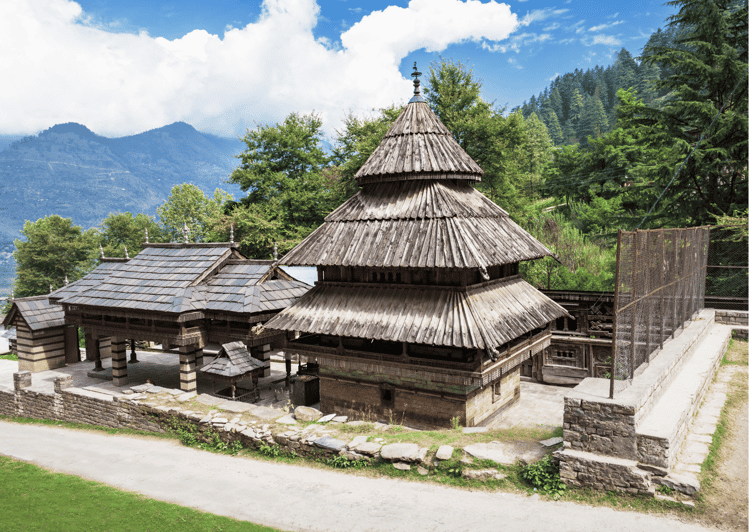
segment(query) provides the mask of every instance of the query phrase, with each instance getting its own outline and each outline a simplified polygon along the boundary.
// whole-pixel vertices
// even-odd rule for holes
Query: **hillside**
[[[0,193],[4,215],[0,219],[0,287],[9,286],[13,268],[12,263],[13,240],[19,237],[25,220],[35,220],[53,213],[68,218],[85,229],[97,225],[110,213],[127,211],[155,215],[157,207],[167,199],[172,186],[186,182],[193,183],[209,194],[219,187],[240,197],[240,188],[223,182],[239,162],[235,157],[246,146],[238,139],[227,139],[199,132],[186,123],[179,122],[135,135],[119,138],[108,138],[97,135],[81,124],[71,123],[56,125],[35,136],[4,138],[0,148]]]

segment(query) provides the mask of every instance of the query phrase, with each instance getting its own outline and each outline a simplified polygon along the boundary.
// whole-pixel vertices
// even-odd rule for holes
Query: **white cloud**
[[[551,34],[546,33],[540,34],[526,32],[511,38],[509,44],[494,44],[482,43],[482,48],[488,51],[506,53],[509,49],[519,54],[520,50],[520,47],[535,43],[544,43],[552,38]]]
[[[543,28],[543,31],[552,31],[557,29],[561,26],[560,25],[559,23],[553,23],[548,26]]]
[[[570,9],[562,9],[544,8],[530,11],[521,19],[520,24],[526,26],[532,23],[541,21],[567,13]]]
[[[600,34],[592,37],[593,38],[587,37],[582,40],[583,44],[587,46],[602,45],[617,46],[622,44],[621,40],[614,36]]]
[[[341,35],[341,48],[314,37],[313,30],[320,17],[316,0],[265,0],[259,20],[240,28],[227,29],[222,38],[197,29],[174,41],[141,34],[114,33],[102,27],[86,25],[86,14],[78,4],[69,0],[3,0],[0,4],[0,121],[0,132],[32,132],[66,121],[79,121],[101,135],[128,135],[183,119],[201,129],[224,134],[239,133],[240,124],[281,120],[292,111],[320,113],[329,132],[339,125],[346,110],[358,113],[410,98],[411,80],[400,75],[399,64],[414,50],[442,51],[451,44],[469,41],[492,43],[506,39],[520,24],[507,4],[474,0],[411,0],[406,8],[392,6],[365,16]]]
[[[610,19],[614,19],[618,17],[619,16],[619,12],[617,12],[612,15],[607,16],[606,18]]]
[[[549,78],[548,77],[548,81],[553,81],[561,75],[558,72]]]
[[[594,32],[600,31],[623,23],[625,22],[623,20],[619,20],[611,23],[606,24],[606,23],[595,26],[589,28],[589,31]]]

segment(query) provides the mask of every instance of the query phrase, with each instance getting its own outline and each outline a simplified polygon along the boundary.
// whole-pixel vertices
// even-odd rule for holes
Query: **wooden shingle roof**
[[[324,223],[282,259],[283,263],[292,266],[309,266],[326,265],[377,267],[404,267],[479,268],[541,258],[553,253],[514,222],[507,213],[467,183],[432,180],[369,184],[327,217]]]
[[[258,313],[278,310],[290,304],[311,287],[281,271],[270,261],[255,261],[246,259],[235,250],[233,245],[151,244],[128,262],[103,263],[84,278],[49,295],[60,304],[171,313],[180,313],[196,311],[212,311],[238,313]]]
[[[2,324],[7,328],[13,325],[16,318],[20,315],[29,327],[33,331],[62,326],[65,324],[64,319],[64,313],[62,307],[50,304],[48,295],[14,299],[11,309],[5,317]]]
[[[262,361],[252,358],[245,344],[240,341],[223,344],[216,359],[210,363],[200,368],[200,371],[205,373],[229,378],[242,376],[256,370],[262,370],[264,366]]]
[[[413,99],[391,126],[382,141],[355,176],[360,185],[372,183],[418,179],[440,179],[480,181],[483,171],[475,161],[462,149],[449,130],[445,127],[426,102]]]
[[[568,314],[563,308],[517,276],[467,287],[459,288],[367,284],[319,283],[294,305],[282,311],[266,323],[266,327],[308,333],[443,346],[473,348],[495,348],[535,328],[545,327],[552,320]]]

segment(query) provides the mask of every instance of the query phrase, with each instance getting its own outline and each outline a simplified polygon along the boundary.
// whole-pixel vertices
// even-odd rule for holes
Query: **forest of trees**
[[[549,258],[523,265],[525,278],[539,288],[594,290],[612,290],[615,259],[613,240],[617,229],[690,226],[708,224],[727,217],[747,221],[747,0],[676,0],[679,10],[666,29],[653,34],[638,59],[622,48],[613,66],[566,74],[555,79],[544,92],[512,112],[493,106],[482,97],[480,81],[466,65],[446,59],[430,65],[424,94],[433,110],[485,173],[477,188],[510,213],[513,219],[558,254],[562,265]],[[109,256],[124,256],[124,245],[132,256],[139,251],[147,227],[152,241],[175,240],[185,222],[197,241],[227,241],[231,225],[241,252],[250,257],[270,259],[275,241],[282,256],[323,222],[323,218],[358,190],[353,176],[376,147],[403,107],[394,105],[371,116],[347,116],[328,154],[324,149],[321,118],[292,112],[283,122],[249,129],[243,140],[247,147],[229,180],[240,185],[246,196],[236,199],[219,190],[210,198],[192,184],[177,186],[158,212],[158,220],[128,213],[111,215],[98,228],[85,231],[62,218],[49,217],[24,226],[25,241],[16,240],[16,296],[36,295],[60,286],[65,276],[74,281],[94,265],[100,242]]]

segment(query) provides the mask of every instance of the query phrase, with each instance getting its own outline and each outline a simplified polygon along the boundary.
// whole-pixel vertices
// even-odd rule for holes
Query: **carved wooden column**
[[[202,360],[202,349],[195,345],[179,346],[180,360],[180,389],[186,392],[197,391],[197,369],[196,358],[200,357]]]

